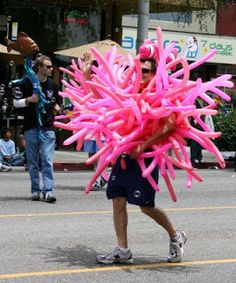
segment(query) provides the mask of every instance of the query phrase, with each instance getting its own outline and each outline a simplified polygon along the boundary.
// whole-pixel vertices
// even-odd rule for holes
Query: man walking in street
[[[174,114],[167,118],[163,118],[162,126],[154,133],[152,137],[136,148],[131,155],[123,154],[117,159],[112,171],[108,182],[107,195],[108,199],[112,199],[113,203],[113,218],[117,241],[117,246],[110,252],[106,254],[97,256],[97,261],[104,264],[111,264],[120,263],[124,264],[133,263],[133,257],[128,245],[128,236],[127,231],[128,223],[127,202],[136,205],[140,206],[141,211],[152,219],[166,230],[169,236],[170,240],[169,254],[167,258],[168,262],[180,262],[184,254],[184,250],[183,247],[187,239],[185,233],[186,232],[176,230],[165,212],[160,208],[155,207],[155,191],[146,178],[142,177],[142,172],[136,160],[138,154],[150,149],[151,145],[169,134],[174,128],[175,119]],[[144,89],[155,75],[156,68],[154,59],[143,59],[141,62],[142,73],[141,88]],[[156,183],[158,182],[158,166],[152,171],[152,176]],[[122,164],[122,160],[123,158],[126,164],[126,169],[123,171]],[[146,160],[148,164],[152,160]]]

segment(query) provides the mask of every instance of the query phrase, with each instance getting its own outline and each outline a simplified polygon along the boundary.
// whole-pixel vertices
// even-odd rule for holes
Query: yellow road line
[[[90,268],[75,269],[57,270],[50,271],[32,272],[21,273],[9,274],[0,274],[0,279],[8,279],[28,277],[51,276],[71,274],[89,273],[102,272],[115,271],[130,270],[158,268],[164,268],[162,267],[170,268],[176,266],[184,266],[203,265],[226,264],[231,264],[236,263],[236,259],[222,259],[218,260],[195,261],[175,263],[168,263],[166,262],[149,264],[133,265],[125,265],[100,267]]]
[[[101,214],[111,214],[113,210],[105,210],[103,211],[85,211],[65,212],[53,212],[43,213],[15,214],[0,214],[0,218],[9,218],[28,217],[34,217],[53,216],[74,216],[87,215],[94,214],[92,215]],[[223,206],[203,207],[183,208],[166,208],[163,210],[168,211],[195,211],[200,211],[213,210],[232,209],[236,209],[236,205],[234,206]],[[141,211],[138,209],[134,209],[132,210],[128,210],[129,213],[136,213]]]

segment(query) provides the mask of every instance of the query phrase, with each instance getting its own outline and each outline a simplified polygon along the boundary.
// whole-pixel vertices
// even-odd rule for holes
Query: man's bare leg
[[[116,231],[117,241],[118,246],[122,248],[128,248],[127,230],[128,220],[128,216],[126,207],[127,201],[127,199],[123,197],[118,197],[114,199],[113,200],[113,218],[115,230]]]
[[[133,263],[133,259],[131,251],[128,248],[127,232],[128,218],[126,206],[127,202],[127,199],[123,197],[118,197],[114,199],[113,200],[113,213],[114,225],[116,233],[117,239],[117,247],[114,249],[109,253],[101,255],[98,255],[96,259],[99,263],[108,264],[120,263],[125,264],[129,264]]]
[[[141,207],[142,212],[144,213],[154,220],[167,231],[171,240],[170,241],[169,253],[167,258],[168,262],[177,262],[181,261],[184,254],[184,249],[183,247],[187,240],[186,235],[184,231],[179,231],[177,232],[174,228],[171,222],[166,214],[163,210],[159,208]]]
[[[142,212],[147,215],[154,220],[168,232],[170,238],[174,238],[176,235],[176,231],[173,226],[171,222],[166,214],[163,210],[159,208],[145,207],[140,207]]]

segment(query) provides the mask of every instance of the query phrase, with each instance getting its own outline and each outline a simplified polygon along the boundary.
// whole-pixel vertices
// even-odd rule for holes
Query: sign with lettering
[[[172,42],[175,42],[175,46],[181,56],[185,56],[188,60],[193,61],[197,60],[213,49],[217,49],[217,54],[208,61],[209,62],[215,63],[234,64],[236,61],[236,39],[233,37],[228,37],[215,35],[193,34],[177,32],[163,31],[163,43],[164,47]],[[128,49],[132,52],[130,53],[136,54],[136,47],[137,29],[132,27],[123,27],[122,47]],[[156,31],[150,29],[148,38],[156,40]]]
[[[82,12],[76,9],[71,9],[73,10],[65,10],[64,13],[64,22],[67,23],[76,23],[80,25],[87,25],[89,24],[89,20],[88,16],[86,12]]]

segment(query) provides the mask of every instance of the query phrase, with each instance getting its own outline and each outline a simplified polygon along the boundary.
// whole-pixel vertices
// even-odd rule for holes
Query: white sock
[[[171,237],[171,241],[176,242],[178,241],[179,237],[179,233],[177,232],[175,236],[172,238]]]
[[[118,247],[122,252],[126,252],[130,249],[127,248]]]

